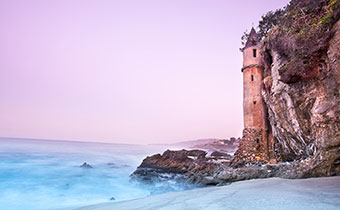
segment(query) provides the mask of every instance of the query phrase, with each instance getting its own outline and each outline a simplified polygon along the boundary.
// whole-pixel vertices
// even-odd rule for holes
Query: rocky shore
[[[167,181],[174,181],[180,184],[188,184],[197,186],[216,185],[223,185],[238,181],[254,179],[275,177],[295,179],[298,178],[306,178],[311,176],[309,164],[311,163],[311,159],[306,159],[298,161],[274,163],[254,164],[246,163],[241,161],[235,162],[232,160],[230,155],[223,153],[217,151],[208,155],[204,150],[183,150],[173,151],[167,150],[162,154],[158,154],[145,158],[139,167],[131,175],[131,179],[144,183],[151,184],[155,184]]]
[[[132,179],[145,183],[154,184],[165,181],[175,181],[182,184],[197,185],[202,185],[203,179],[208,177],[212,175],[215,171],[218,171],[219,167],[222,165],[221,162],[227,163],[230,159],[230,155],[221,152],[217,153],[207,156],[207,152],[200,150],[184,150],[174,151],[166,150],[162,155],[158,154],[145,158],[141,164],[137,169],[131,176]],[[208,182],[204,184],[209,184]]]

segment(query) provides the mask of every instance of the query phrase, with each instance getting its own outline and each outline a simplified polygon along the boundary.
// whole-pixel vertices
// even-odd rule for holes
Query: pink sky
[[[129,143],[161,143],[204,138],[225,138],[242,136],[242,55],[239,51],[241,35],[245,29],[249,29],[266,12],[286,5],[289,0],[255,0],[239,1],[217,0],[61,0],[24,0],[18,1],[0,0],[0,136],[34,138]]]

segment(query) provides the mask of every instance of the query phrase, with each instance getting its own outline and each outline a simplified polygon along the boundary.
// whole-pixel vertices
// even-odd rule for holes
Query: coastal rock
[[[145,183],[153,183],[161,181],[170,180],[174,180],[180,182],[186,182],[198,184],[201,184],[203,177],[213,175],[219,166],[220,164],[213,162],[213,159],[206,157],[207,152],[200,150],[182,150],[176,151],[166,150],[162,155],[158,154],[145,158],[141,164],[133,174],[131,174],[131,178]]]
[[[79,167],[86,168],[93,168],[91,165],[85,162]]]
[[[201,182],[203,185],[216,185],[221,183],[221,182],[220,180],[215,178],[216,177],[210,176],[207,176],[203,177],[203,178]]]
[[[205,157],[206,153],[203,151],[189,151],[185,150],[175,151],[166,150],[162,155],[158,154],[145,158],[143,162],[131,176],[131,179],[144,183],[156,185],[160,183],[165,183],[168,181],[172,181],[178,184],[198,185],[202,186],[207,185],[223,185],[232,182],[254,179],[275,177],[288,178],[304,178],[309,177],[309,167],[312,159],[297,160],[290,162],[282,162],[271,164],[269,163],[257,164],[240,160],[236,163],[224,162],[215,162],[216,158]]]
[[[232,156],[227,153],[222,152],[218,151],[215,151],[211,153],[210,156],[215,158],[219,158],[228,159],[228,160],[232,158]]]
[[[204,160],[207,153],[205,151],[199,150],[186,150],[174,151],[166,150],[162,155],[158,154],[145,158],[139,167],[140,168],[147,168],[156,169],[165,173],[184,173],[188,172],[190,167],[192,167],[195,161],[198,160],[196,161]]]
[[[275,154],[278,161],[287,161],[300,160],[310,158],[309,164],[304,176],[323,176],[340,175],[340,46],[340,21],[333,27],[333,36],[329,42],[328,50],[321,56],[318,64],[314,67],[318,72],[317,77],[309,80],[303,80],[292,83],[285,83],[281,80],[281,76],[279,70],[281,66],[285,64],[280,58],[279,54],[273,50],[269,49],[273,60],[271,67],[268,72],[272,81],[269,87],[265,83],[262,94],[268,109],[269,120],[272,132],[275,139]],[[284,77],[290,77],[287,72]]]

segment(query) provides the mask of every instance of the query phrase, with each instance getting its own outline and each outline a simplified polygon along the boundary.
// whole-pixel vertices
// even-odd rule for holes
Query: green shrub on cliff
[[[281,77],[284,82],[290,83],[298,81],[302,79],[314,78],[313,68],[321,59],[327,49],[328,41],[332,35],[331,30],[334,24],[339,20],[340,14],[340,0],[292,0],[287,7],[284,15],[280,18],[279,22],[268,34],[263,43],[265,49],[272,49],[278,53],[284,65],[280,69]]]

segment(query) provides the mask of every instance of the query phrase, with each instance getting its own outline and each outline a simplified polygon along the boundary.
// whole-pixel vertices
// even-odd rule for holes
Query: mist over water
[[[166,146],[131,145],[98,143],[74,142],[19,139],[7,139],[1,138],[0,143],[0,209],[11,210],[40,210],[61,209],[67,207],[76,207],[104,202],[113,202],[147,196],[153,193],[150,186],[143,185],[129,181],[129,176],[147,155],[163,152]],[[79,166],[86,162],[94,168],[83,168]],[[116,201],[109,201],[113,196]]]

